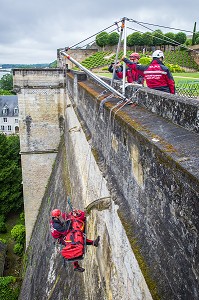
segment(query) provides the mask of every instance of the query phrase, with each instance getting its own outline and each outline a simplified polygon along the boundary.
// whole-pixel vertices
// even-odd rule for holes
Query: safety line
[[[131,19],[129,19],[130,22],[134,22],[139,24],[143,24],[159,27],[171,29],[178,30],[185,32],[193,33],[193,31],[190,31],[177,28],[170,27],[166,26],[160,25],[149,23],[138,21]]]
[[[95,36],[100,33],[112,27],[113,26],[117,25],[115,24],[116,22],[115,23],[102,30],[97,33],[96,33],[89,37],[76,44],[74,44],[74,45],[70,47],[65,47],[69,49],[70,49],[76,46],[89,39],[93,37],[94,36]]]
[[[147,34],[145,35],[153,37],[162,41],[166,41],[170,42],[168,41],[174,42],[172,43],[176,45],[173,46],[181,46],[183,45],[170,38],[165,36],[166,35],[164,35],[160,33],[157,34],[164,36],[162,37],[164,38],[156,37],[158,36],[153,36],[153,33],[149,33],[141,31],[128,27],[127,28],[129,29],[137,32],[143,34]],[[153,32],[155,32],[154,30]]]

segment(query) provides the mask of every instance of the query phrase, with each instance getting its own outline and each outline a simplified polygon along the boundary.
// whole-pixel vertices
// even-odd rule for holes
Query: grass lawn
[[[194,72],[196,73],[174,73],[172,74],[176,83],[179,81],[188,81],[186,80],[193,81],[198,81],[199,83],[199,72]]]
[[[199,81],[199,72],[196,72],[192,73],[174,73],[172,74],[176,83],[179,81],[188,81],[186,80],[195,81]],[[112,73],[106,72],[102,73],[104,72],[96,72],[94,73],[98,76],[102,76],[110,78],[112,78]]]
[[[194,79],[192,78],[197,79],[199,79],[199,72],[193,72],[195,73],[191,72],[193,73],[173,73],[173,76],[176,77],[183,77],[184,78],[185,77],[189,79],[189,78]]]

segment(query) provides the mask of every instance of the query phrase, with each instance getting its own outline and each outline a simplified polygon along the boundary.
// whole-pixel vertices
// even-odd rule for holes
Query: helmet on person
[[[131,53],[130,56],[130,58],[137,59],[139,60],[140,59],[140,55],[137,53]]]
[[[164,54],[161,50],[157,50],[153,52],[152,57],[155,58],[162,58],[160,57],[164,58]]]
[[[52,209],[51,216],[54,217],[59,217],[61,215],[61,211],[58,209],[54,209],[53,211]]]

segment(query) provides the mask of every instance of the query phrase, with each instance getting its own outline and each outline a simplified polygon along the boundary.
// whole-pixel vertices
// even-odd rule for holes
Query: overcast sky
[[[181,29],[176,31],[172,30],[150,26],[151,30],[161,29],[164,33],[171,31],[176,33],[182,30],[193,31],[194,22],[197,21],[197,31],[199,31],[199,0],[171,0],[163,1],[157,0],[151,1],[147,0],[137,1],[98,0],[100,1],[90,0],[73,1],[63,0],[56,1],[50,0],[0,0],[0,64],[9,63],[33,64],[36,63],[50,63],[56,59],[57,49],[67,46],[72,46],[97,33],[125,17],[140,22],[145,22]],[[144,32],[150,31],[134,22],[127,22],[127,26]],[[131,30],[127,29],[127,35],[134,32]],[[111,27],[107,32],[111,31],[115,27]],[[89,41],[94,41],[94,37]],[[86,41],[81,45],[86,45]]]

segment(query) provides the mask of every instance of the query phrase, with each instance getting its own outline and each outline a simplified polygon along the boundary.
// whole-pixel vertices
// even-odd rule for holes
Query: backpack
[[[61,251],[62,256],[67,260],[74,260],[72,259],[82,258],[84,251],[86,239],[86,237],[84,233],[85,229],[85,223],[82,219],[86,220],[85,219],[85,215],[78,218],[71,215],[71,225],[72,229],[68,232],[63,241],[67,244],[66,245]]]

